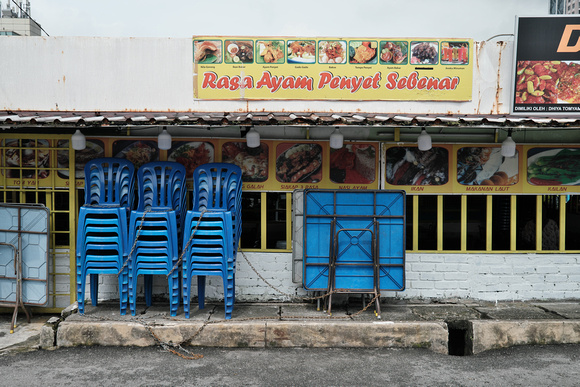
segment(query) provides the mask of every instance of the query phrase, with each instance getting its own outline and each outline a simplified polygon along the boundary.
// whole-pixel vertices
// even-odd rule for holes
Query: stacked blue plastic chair
[[[179,270],[178,268],[179,250],[186,207],[186,171],[184,165],[174,162],[150,162],[140,167],[137,173],[137,178],[139,198],[137,205],[137,209],[131,212],[129,224],[129,243],[130,247],[129,268],[129,303],[132,315],[136,315],[137,281],[139,275],[144,275],[144,289],[146,305],[151,307],[152,301],[152,275],[166,275],[168,280],[170,301],[170,312],[172,316],[176,315],[180,300]]]
[[[199,308],[203,309],[205,305],[205,286],[206,276],[221,276],[223,280],[225,313],[225,319],[231,319],[235,297],[235,278],[236,256],[241,230],[241,213],[242,171],[237,165],[225,163],[209,163],[200,166],[194,171],[193,178],[194,193],[192,210],[187,212],[184,228],[183,247],[183,262],[184,310],[186,318],[189,318],[192,278],[197,275],[198,299]]]
[[[126,241],[127,237],[127,213],[133,207],[134,195],[135,170],[133,164],[125,159],[111,158],[99,158],[89,161],[85,166],[85,203],[80,209],[77,234],[76,258],[77,278],[77,297],[80,313],[84,313],[84,308],[86,281],[86,276],[90,274],[90,295],[92,304],[96,306],[98,302],[98,274],[114,274],[119,276],[119,286],[120,308],[121,314],[125,314],[128,300],[128,273],[124,265],[128,254]]]

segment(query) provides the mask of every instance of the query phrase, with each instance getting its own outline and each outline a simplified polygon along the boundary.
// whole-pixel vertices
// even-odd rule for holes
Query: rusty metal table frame
[[[15,295],[15,302],[4,300],[0,301],[0,307],[14,307],[11,323],[10,333],[13,333],[16,326],[17,317],[19,308],[23,308],[29,324],[31,320],[30,314],[25,305],[44,305],[37,303],[25,303],[23,297],[23,246],[22,235],[27,234],[46,235],[47,239],[46,251],[48,252],[48,210],[44,205],[32,204],[14,204],[0,203],[0,208],[13,208],[17,209],[18,224],[16,229],[0,229],[0,233],[6,233],[17,234],[18,247],[11,243],[4,242],[0,242],[0,246],[6,246],[12,249],[14,260],[14,269],[15,273],[14,277],[8,276],[0,276],[0,279],[14,280],[16,284]],[[23,230],[22,219],[22,209],[35,210],[39,210],[46,211],[46,218],[47,220],[46,231]],[[48,286],[48,277],[46,280],[46,289]]]

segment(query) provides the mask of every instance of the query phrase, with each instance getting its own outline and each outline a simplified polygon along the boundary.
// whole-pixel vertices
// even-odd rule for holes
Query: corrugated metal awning
[[[329,113],[325,112],[315,113],[282,113],[186,112],[54,112],[36,112],[28,111],[8,112],[0,112],[0,125],[14,127],[90,127],[94,126],[105,127],[144,125],[176,125],[221,126],[244,125],[262,126],[295,125],[342,126],[340,125],[392,127],[407,126],[472,127],[519,127],[530,128],[553,127],[580,127],[580,116],[557,117],[508,115],[458,115],[359,113]]]

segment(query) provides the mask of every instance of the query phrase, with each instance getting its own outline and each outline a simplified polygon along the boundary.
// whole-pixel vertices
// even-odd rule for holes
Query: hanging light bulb
[[[86,139],[84,135],[81,131],[77,129],[75,133],[72,135],[71,140],[72,146],[74,150],[82,150],[86,148]]]
[[[330,146],[331,148],[335,149],[339,149],[343,147],[343,143],[344,137],[342,133],[340,132],[339,128],[336,128],[334,132],[331,135],[329,140]]]
[[[246,134],[246,141],[247,147],[251,148],[255,148],[260,146],[260,135],[252,126],[249,131]]]
[[[166,127],[163,127],[163,131],[158,135],[158,148],[162,150],[167,150],[171,148],[172,141],[172,137],[171,136],[167,131]]]
[[[516,150],[516,144],[514,140],[512,138],[512,129],[509,129],[507,138],[502,142],[501,149],[501,155],[505,157],[511,157],[515,156]]]
[[[431,149],[432,147],[432,141],[430,136],[426,131],[424,127],[418,137],[418,149],[422,151],[426,151]]]

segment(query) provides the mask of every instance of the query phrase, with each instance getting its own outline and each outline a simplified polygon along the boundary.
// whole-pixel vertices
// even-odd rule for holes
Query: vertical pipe
[[[418,249],[418,241],[419,219],[419,196],[414,194],[413,199],[413,224],[412,222],[413,228],[413,251],[417,251]]]
[[[510,218],[510,251],[514,252],[516,251],[517,231],[516,217],[517,195],[511,195]]]
[[[437,195],[437,223],[436,227],[437,233],[437,251],[442,251],[443,249],[443,195]]]
[[[292,245],[292,224],[291,219],[292,219],[291,215],[292,207],[292,194],[288,192],[288,193],[284,194],[286,195],[286,215],[285,219],[286,225],[286,249],[290,249]]]
[[[492,202],[493,196],[491,195],[487,195],[486,200],[487,198],[486,215],[486,252],[491,252],[492,250],[492,222],[493,224],[492,219],[493,214],[492,210],[493,200]]]
[[[566,249],[565,237],[566,233],[566,208],[567,204],[566,199],[566,195],[561,195],[557,198],[559,198],[559,210],[560,214],[559,219],[559,250],[563,253]]]
[[[69,179],[68,183],[69,201],[69,238],[69,264],[71,275],[69,276],[70,292],[69,298],[72,305],[76,300],[76,242],[77,224],[78,220],[77,215],[79,211],[79,205],[76,190],[76,167],[75,163],[76,159],[72,146],[72,142],[69,137],[68,145],[69,143]],[[53,306],[56,307],[56,300]]]
[[[539,194],[536,198],[536,250],[541,252],[542,248],[542,228],[543,230],[542,223],[543,222],[542,215],[542,208],[543,196]]]
[[[267,193],[262,191],[261,196],[261,220],[260,224],[261,230],[261,244],[260,248],[265,251],[267,244],[266,238],[267,234]]]
[[[460,234],[461,242],[461,251],[466,251],[467,249],[467,195],[462,195],[461,198],[461,219],[460,223],[461,227],[460,229],[461,235]]]

